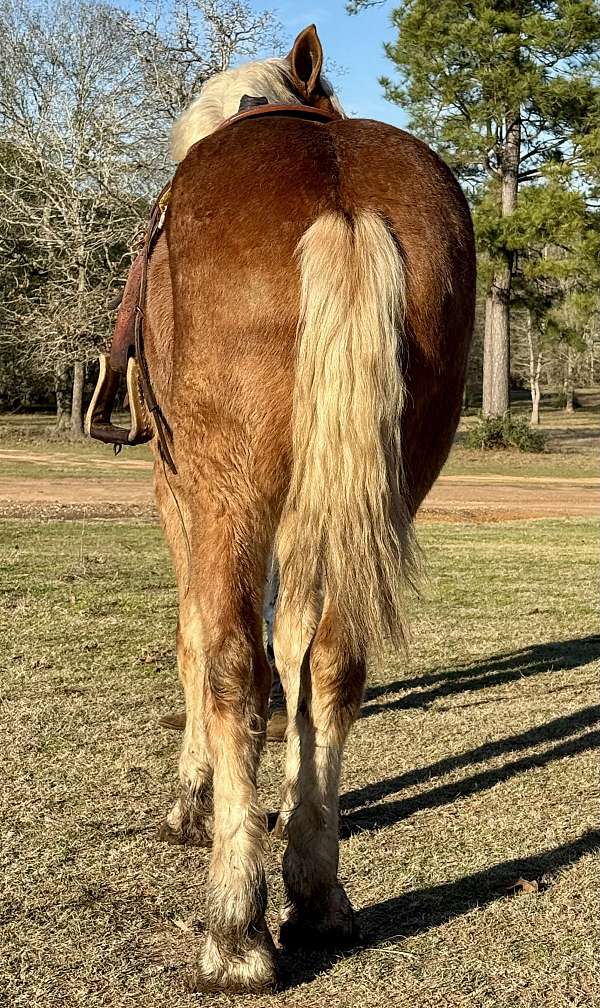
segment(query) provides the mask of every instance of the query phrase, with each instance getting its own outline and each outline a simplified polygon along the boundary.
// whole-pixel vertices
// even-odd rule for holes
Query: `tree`
[[[567,164],[575,174],[584,172],[591,156],[598,117],[598,80],[596,55],[600,38],[600,12],[594,0],[446,0],[433,4],[429,0],[407,0],[391,14],[398,39],[386,45],[386,52],[400,74],[399,84],[387,79],[382,80],[388,99],[405,104],[410,113],[411,128],[439,151],[471,190],[479,194],[490,217],[487,248],[490,265],[485,321],[483,411],[491,416],[501,416],[509,409],[510,313],[511,289],[517,260],[511,242],[511,220],[517,209],[520,188],[540,179],[549,164]],[[371,5],[370,0],[352,0],[350,11]],[[578,185],[586,184],[579,174]]]
[[[131,261],[130,246],[146,220],[149,206],[173,169],[168,164],[168,133],[173,120],[207,77],[225,68],[233,57],[253,53],[274,24],[271,14],[256,14],[241,0],[181,0],[148,18],[95,0],[41,4],[31,0],[0,0],[0,204],[0,287],[6,295],[0,312],[6,339],[5,360],[30,357],[32,371],[44,372],[54,385],[59,425],[65,422],[67,409],[65,387],[70,384],[70,428],[74,438],[82,434],[82,402],[86,367],[109,336],[112,321],[106,309],[110,287],[121,283]]]
[[[588,204],[588,194],[574,184],[571,170],[566,166],[545,166],[540,179],[524,188],[517,208],[505,226],[505,241],[514,256],[512,291],[513,320],[516,337],[516,352],[511,352],[511,372],[526,360],[524,368],[532,394],[532,423],[539,423],[540,382],[543,366],[546,370],[560,349],[569,346],[569,354],[580,353],[582,333],[591,320],[600,280],[600,214]],[[492,212],[485,211],[485,200],[482,206],[475,206],[474,213],[482,255],[491,244],[493,250],[497,225]]]
[[[60,3],[48,8],[9,1],[2,6],[0,28],[0,119],[13,154],[0,160],[3,223],[5,232],[28,247],[27,262],[30,279],[26,300],[13,306],[14,338],[55,376],[59,387],[68,368],[72,372],[71,435],[82,434],[82,401],[85,366],[102,340],[107,326],[106,288],[120,268],[135,228],[145,213],[147,198],[166,159],[147,144],[148,111],[140,97],[142,78],[135,60],[113,44],[121,22],[121,13],[101,4],[81,4],[75,17],[72,4]]]
[[[158,129],[162,129],[159,141],[164,143],[165,131],[199,92],[206,80],[228,68],[234,60],[254,58],[265,50],[270,56],[281,48],[280,27],[271,11],[257,11],[244,0],[174,0],[174,3],[156,3],[136,14],[132,13],[124,27],[130,48],[136,52],[144,74],[145,84],[155,115]]]

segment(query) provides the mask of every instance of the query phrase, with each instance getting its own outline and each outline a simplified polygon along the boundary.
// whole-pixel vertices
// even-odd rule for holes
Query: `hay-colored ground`
[[[364,945],[343,955],[281,955],[282,994],[256,999],[191,997],[184,990],[185,973],[201,934],[206,852],[160,845],[155,830],[174,795],[178,738],[156,727],[158,714],[180,703],[172,650],[177,609],[166,549],[158,528],[143,523],[10,521],[0,523],[0,711],[5,777],[2,795],[0,1001],[16,1008],[52,1008],[65,1005],[160,1008],[199,1004],[312,1008],[324,1005],[418,1008],[591,1008],[600,1004],[597,968],[598,860],[592,852],[597,843],[597,752],[600,720],[596,529],[590,520],[489,524],[426,524],[419,529],[429,571],[424,598],[414,606],[414,639],[409,663],[391,657],[371,677],[364,710],[348,744],[343,786],[341,876],[358,911]],[[276,810],[282,750],[270,747],[263,761],[260,790],[267,810]],[[271,925],[275,926],[281,846],[274,842],[268,856]],[[510,887],[521,877],[540,883],[538,893],[510,896]]]

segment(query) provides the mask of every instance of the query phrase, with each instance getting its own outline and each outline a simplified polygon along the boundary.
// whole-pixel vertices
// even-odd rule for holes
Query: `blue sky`
[[[336,77],[335,84],[347,114],[374,118],[401,126],[406,125],[406,116],[401,108],[385,100],[378,79],[383,73],[393,77],[393,65],[386,59],[383,49],[383,42],[394,37],[390,22],[390,13],[395,4],[387,2],[353,16],[346,13],[344,0],[317,0],[303,4],[295,0],[252,0],[252,6],[256,9],[272,8],[283,27],[285,35],[291,42],[298,32],[311,23],[316,24],[324,49],[325,57],[344,69],[345,73]]]

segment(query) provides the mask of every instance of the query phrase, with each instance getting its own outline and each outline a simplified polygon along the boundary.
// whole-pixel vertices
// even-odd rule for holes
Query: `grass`
[[[413,606],[414,638],[408,663],[392,655],[371,674],[363,714],[349,741],[343,781],[341,876],[358,911],[364,944],[344,955],[282,955],[283,993],[256,999],[215,997],[213,1005],[313,1008],[324,1003],[381,1008],[563,1008],[600,1006],[597,966],[598,859],[594,855],[600,706],[594,691],[600,666],[596,596],[598,565],[594,522],[575,520],[488,525],[430,524],[419,529],[429,569],[423,600]],[[155,830],[174,796],[178,738],[156,727],[158,714],[180,704],[173,651],[177,604],[166,549],[158,528],[143,524],[21,521],[0,523],[0,715],[5,736],[3,814],[0,988],[8,1006],[39,1008],[61,1005],[161,1008],[210,1003],[184,993],[184,978],[200,936],[207,852],[160,845]],[[273,746],[262,760],[261,795],[267,809],[276,810],[283,752]],[[274,928],[279,897],[281,845],[274,841],[267,857],[270,890],[269,921]],[[537,894],[513,896],[509,889],[521,876],[541,883]]]
[[[499,451],[483,452],[462,447],[459,442],[453,449],[443,470],[443,476],[496,476],[551,479],[558,477],[565,479],[587,479],[600,477],[600,468],[596,454],[592,452],[581,452],[570,454],[559,454],[543,453],[539,455],[527,454],[514,451]]]
[[[600,415],[595,394],[583,398],[586,407],[569,414],[548,405],[542,410],[540,429],[546,436],[546,449],[541,455],[514,451],[482,451],[466,448],[464,442],[466,433],[476,420],[474,416],[462,417],[454,446],[444,469],[444,475],[456,476],[463,475],[499,475],[525,477],[597,478],[600,474],[600,467],[598,463],[598,443],[600,439]],[[519,401],[512,405],[513,414],[518,415],[528,414],[528,403]]]

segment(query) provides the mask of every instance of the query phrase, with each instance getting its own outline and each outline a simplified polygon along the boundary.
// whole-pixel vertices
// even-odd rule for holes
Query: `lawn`
[[[431,523],[418,529],[428,568],[422,599],[413,605],[413,641],[408,662],[393,655],[371,673],[364,709],[348,743],[343,785],[341,876],[358,911],[363,944],[342,956],[282,954],[282,993],[256,999],[217,997],[210,1004],[265,1008],[337,1006],[388,1008],[567,1008],[600,1005],[597,928],[600,867],[597,856],[597,747],[600,740],[597,531],[593,522],[575,519],[486,525]],[[201,934],[206,851],[162,846],[155,832],[175,793],[178,737],[156,727],[159,714],[180,704],[173,650],[177,602],[161,531],[149,523],[21,521],[0,522],[0,687],[4,756],[0,1000],[16,1008],[68,1005],[159,1008],[209,1003],[185,993],[185,976]],[[281,773],[282,748],[270,747],[263,760],[260,791],[266,809],[275,811]],[[275,928],[282,846],[273,840],[268,856],[270,924]],[[537,891],[514,895],[511,889],[521,877],[538,885]]]

